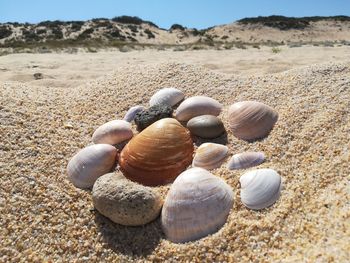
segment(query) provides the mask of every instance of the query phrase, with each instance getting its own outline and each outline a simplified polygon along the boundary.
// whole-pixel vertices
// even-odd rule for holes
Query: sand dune
[[[306,48],[289,49],[273,55],[270,50],[204,51],[206,56],[198,51],[176,53],[160,52],[103,53],[72,55],[49,54],[37,55],[12,55],[0,58],[1,129],[0,224],[1,238],[0,261],[64,261],[115,262],[119,261],[162,262],[166,260],[200,262],[210,261],[223,262],[344,262],[350,257],[349,189],[348,182],[350,154],[349,134],[350,130],[350,61],[345,59],[350,50],[342,47],[331,49]],[[280,118],[270,136],[263,141],[248,143],[237,139],[228,131],[228,144],[231,154],[247,150],[264,151],[268,160],[260,166],[276,169],[283,177],[284,187],[280,200],[273,206],[260,212],[248,210],[240,203],[238,178],[244,171],[227,171],[224,165],[212,172],[221,177],[234,189],[235,202],[226,224],[217,233],[192,243],[176,245],[164,239],[159,220],[142,227],[124,227],[113,223],[99,214],[93,207],[90,192],[74,188],[66,179],[65,170],[68,161],[77,150],[89,144],[93,130],[105,122],[122,116],[130,106],[137,104],[147,105],[149,97],[158,89],[167,86],[176,87],[184,91],[187,97],[200,94],[215,98],[226,106],[221,116],[226,126],[228,105],[240,100],[257,100],[272,106],[279,112]],[[43,72],[44,79],[34,81],[31,77],[34,72]],[[168,189],[166,185],[158,189],[164,196]]]

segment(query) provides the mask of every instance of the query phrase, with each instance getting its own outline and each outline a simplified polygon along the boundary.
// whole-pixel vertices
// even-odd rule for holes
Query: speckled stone
[[[108,173],[99,178],[94,184],[92,194],[93,202],[96,209],[103,215],[107,217],[114,222],[122,225],[131,226],[135,226],[147,224],[157,218],[160,213],[163,202],[162,198],[150,188],[138,184],[129,180],[119,173]]]
[[[153,123],[163,118],[167,118],[172,117],[173,110],[170,106],[163,104],[158,104],[149,108],[137,113],[134,120],[138,131],[141,131],[152,124]]]
[[[219,136],[225,132],[225,129],[223,123],[218,117],[211,115],[202,115],[193,118],[188,121],[187,126],[187,127],[193,135],[199,136],[199,137],[208,139],[215,138]]]

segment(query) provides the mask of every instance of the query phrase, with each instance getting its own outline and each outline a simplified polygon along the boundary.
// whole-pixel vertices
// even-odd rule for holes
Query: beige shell
[[[193,118],[194,117],[201,115],[210,115],[217,116],[221,113],[223,106],[216,100],[209,97],[203,96],[195,96],[187,99],[182,102],[177,109],[176,114],[176,119],[180,121],[187,121]]]
[[[97,128],[92,137],[92,141],[96,144],[101,144],[101,143],[114,145],[129,139],[132,138],[133,134],[130,123],[126,121],[122,120],[114,120],[104,124]]]
[[[205,169],[199,168],[191,168],[180,174],[171,186],[162,209],[161,218],[161,222],[164,233],[169,240],[176,243],[182,243],[199,239],[217,231],[225,224],[231,208],[232,208],[234,195],[231,187],[218,177],[213,175]]]
[[[278,114],[275,110],[268,106],[260,102],[254,101],[244,101],[235,103],[229,107],[228,118],[229,126],[233,133],[236,137],[245,140],[250,141],[263,138],[267,136],[273,127],[276,122],[278,118]]]
[[[194,157],[192,164],[193,167],[200,167],[205,169],[210,170],[220,167],[221,165],[224,161],[227,155],[228,151],[228,147],[224,145],[213,143],[203,143],[203,144],[199,146]]]
[[[97,178],[111,171],[114,166],[116,162],[117,156],[117,152],[116,148],[108,144],[97,144],[86,147],[78,152],[69,162],[67,168],[68,179],[78,188],[91,188],[97,179]]]
[[[260,152],[242,152],[244,153],[239,153],[232,156],[227,165],[227,168],[230,170],[240,169],[244,169],[259,165],[260,164],[264,162],[265,158],[265,157],[264,153]]]

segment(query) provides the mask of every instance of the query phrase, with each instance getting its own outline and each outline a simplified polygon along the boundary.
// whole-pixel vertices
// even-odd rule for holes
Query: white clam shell
[[[265,157],[264,153],[260,152],[242,152],[244,153],[239,153],[232,156],[227,165],[227,168],[230,170],[241,169],[245,169],[251,167],[256,166],[264,162],[265,161]]]
[[[234,194],[230,186],[226,184],[223,180],[204,169],[200,168],[191,168],[180,174],[173,183],[169,191],[162,209],[161,218],[162,227],[166,236],[171,242],[182,243],[199,239],[210,234],[214,233],[220,229],[225,223],[233,203]]]
[[[114,120],[104,124],[97,128],[92,137],[92,141],[96,144],[109,144],[114,145],[129,139],[133,136],[132,128],[130,123],[123,120]]]
[[[180,121],[187,121],[193,118],[194,117],[201,115],[210,115],[217,116],[221,113],[223,106],[216,100],[209,97],[203,96],[195,96],[187,99],[182,102],[177,109],[176,114],[176,118]]]
[[[270,206],[276,202],[279,198],[282,186],[282,180],[279,174],[275,170],[271,169],[258,169],[247,172],[240,177],[241,191],[241,200],[243,204],[247,207],[251,209],[258,210],[263,209]]]
[[[91,188],[97,179],[97,178],[107,173],[112,169],[116,162],[117,152],[116,148],[108,144],[97,144],[86,147],[78,152],[69,162],[67,168],[68,179],[78,188]]]
[[[192,164],[193,167],[200,167],[205,169],[210,170],[220,167],[221,165],[224,161],[227,155],[228,151],[228,147],[224,145],[213,143],[202,143],[198,148],[194,157]]]
[[[151,107],[158,104],[164,104],[168,105],[172,107],[184,99],[184,93],[181,91],[175,88],[163,88],[155,93],[151,98],[149,102],[149,104]]]
[[[124,117],[123,120],[128,122],[132,122],[134,120],[137,113],[144,110],[145,108],[145,107],[138,105],[131,107],[127,112]]]

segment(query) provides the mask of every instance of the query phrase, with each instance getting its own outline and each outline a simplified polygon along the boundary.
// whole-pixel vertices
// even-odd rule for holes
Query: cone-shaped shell
[[[124,117],[123,120],[128,122],[132,122],[134,120],[137,113],[143,111],[145,108],[143,106],[137,105],[132,107],[127,111],[127,112]]]
[[[192,164],[193,167],[200,167],[205,169],[210,170],[220,167],[221,165],[224,161],[227,155],[228,151],[228,147],[224,145],[213,143],[203,143],[203,144],[199,146],[194,157]]]
[[[175,106],[178,103],[184,99],[184,96],[183,92],[175,88],[163,88],[155,93],[151,98],[149,102],[149,103],[151,107],[158,104],[165,104],[171,107]]]
[[[243,204],[247,207],[251,209],[258,210],[263,209],[270,206],[275,203],[278,199],[280,195],[282,184],[282,180],[280,176],[277,172],[272,169],[258,169],[247,172],[240,177],[241,191],[241,200]]]
[[[221,111],[223,106],[216,100],[209,97],[203,96],[195,96],[187,99],[182,102],[177,109],[176,114],[176,119],[180,121],[187,121],[194,117],[201,115],[212,115],[217,116],[219,115]]]
[[[218,117],[211,115],[202,115],[193,118],[188,121],[187,126],[191,133],[202,138],[206,138],[208,139],[215,138],[219,136],[225,132],[225,130],[224,126],[222,122]]]
[[[232,156],[227,165],[227,168],[230,170],[240,169],[244,169],[259,165],[260,164],[264,162],[265,158],[265,157],[264,153],[260,152],[242,152],[244,153],[239,153]]]
[[[228,114],[228,118],[229,126],[233,133],[236,137],[245,140],[250,141],[263,138],[267,136],[273,127],[276,122],[278,118],[278,114],[275,110],[268,106],[260,102],[252,101],[244,101],[238,102],[230,106]]]
[[[131,180],[138,182],[142,184],[151,186],[162,185],[172,182],[177,176],[191,164],[194,149],[192,140],[189,131],[182,126],[178,121],[172,118],[165,118],[154,123],[133,138],[123,149],[120,156],[120,168],[124,175]]]
[[[133,136],[133,134],[130,123],[123,120],[114,120],[104,124],[97,128],[93,134],[92,139],[92,141],[96,144],[109,144],[114,145],[129,139]]]
[[[177,243],[182,243],[199,239],[215,232],[219,230],[225,223],[233,203],[233,192],[230,186],[226,184],[223,180],[204,169],[200,168],[192,168],[182,173],[173,183],[169,191],[162,209],[161,218],[162,227],[167,238],[171,241]]]
[[[117,156],[117,152],[116,148],[108,144],[96,144],[87,147],[79,151],[69,162],[67,168],[68,179],[78,188],[91,188],[97,179],[99,177],[109,172],[114,166],[116,162]]]

